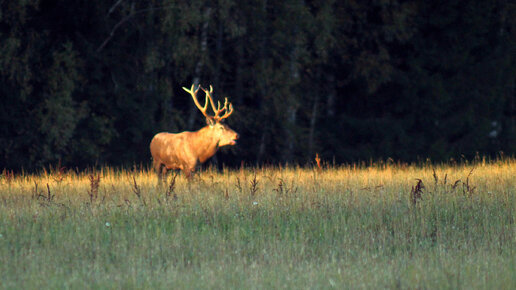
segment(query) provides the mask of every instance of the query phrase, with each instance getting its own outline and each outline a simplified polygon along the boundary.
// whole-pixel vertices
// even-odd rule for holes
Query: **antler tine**
[[[215,112],[219,113],[223,111],[224,110],[226,110],[228,102],[227,98],[225,98],[224,108],[223,106],[221,109],[221,105],[220,101],[217,101],[217,111]]]
[[[231,103],[229,103],[229,108],[227,107],[228,103],[228,99],[226,97],[225,100],[224,107],[219,111],[221,111],[225,110],[225,114],[223,116],[219,117],[218,118],[219,121],[224,119],[230,116],[233,112],[233,107]],[[220,101],[219,104],[220,106]]]
[[[197,99],[197,94],[200,88],[201,89],[205,90],[203,89],[200,84],[197,89],[194,91],[195,86],[193,83],[192,86],[190,90],[189,91],[186,87],[182,87],[183,89],[191,95],[193,100],[195,104],[205,117],[209,117],[207,114],[208,99],[208,95],[206,95],[205,105],[203,106],[202,107]]]
[[[210,88],[209,90],[205,89],[200,86],[200,88],[205,92],[207,103],[209,101],[214,112],[214,116],[210,118],[212,118],[216,121],[218,122],[228,117],[232,114],[233,110],[233,107],[231,103],[229,103],[227,98],[225,98],[225,102],[223,107],[221,109],[221,104],[218,100],[217,105],[217,107],[215,107],[215,101],[214,103],[211,93],[213,92],[213,88],[210,84]],[[225,111],[224,115],[222,116],[218,116],[224,111]],[[206,103],[204,109],[206,109],[207,105]],[[229,104],[229,108],[228,110],[228,106]]]
[[[209,90],[207,90],[203,88],[202,89],[205,93],[208,100],[209,98],[211,105],[211,106],[215,114],[214,118],[216,118],[217,117],[219,112],[217,112],[217,107],[216,109],[215,104],[212,97],[211,93],[213,92],[213,88],[211,84]]]

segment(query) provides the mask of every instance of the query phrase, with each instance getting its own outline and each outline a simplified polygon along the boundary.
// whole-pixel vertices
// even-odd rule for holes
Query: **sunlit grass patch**
[[[0,287],[5,288],[122,288],[228,288],[379,288],[512,288],[516,287],[515,230],[515,160],[504,160],[457,165],[439,164],[408,165],[387,163],[333,167],[325,165],[320,168],[283,167],[247,168],[217,171],[210,169],[199,172],[190,184],[183,175],[169,175],[166,184],[158,185],[156,174],[143,169],[125,170],[109,168],[79,172],[60,170],[48,170],[35,175],[19,175],[3,174],[0,181]]]

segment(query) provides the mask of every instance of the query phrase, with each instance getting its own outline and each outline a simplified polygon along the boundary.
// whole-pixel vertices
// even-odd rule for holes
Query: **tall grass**
[[[144,169],[129,171],[110,168],[78,173],[57,168],[35,175],[12,175],[5,170],[0,181],[0,288],[300,288],[475,288],[516,289],[515,223],[516,201],[516,159],[505,159],[491,162],[480,161],[469,164],[413,165],[386,163],[332,167],[324,164],[314,168],[287,167],[247,168],[219,172],[210,169],[198,173],[193,182],[188,183],[182,175],[168,177],[167,184],[158,185],[155,174]]]

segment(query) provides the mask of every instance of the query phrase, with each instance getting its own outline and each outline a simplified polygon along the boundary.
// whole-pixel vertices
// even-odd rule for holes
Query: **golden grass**
[[[430,164],[422,166],[411,165],[373,164],[372,166],[352,165],[320,170],[299,167],[249,168],[238,170],[225,170],[221,172],[211,169],[199,172],[192,183],[188,183],[184,176],[179,175],[174,186],[174,193],[185,198],[194,198],[196,193],[208,191],[214,197],[223,195],[227,197],[240,198],[250,195],[259,198],[275,198],[283,192],[287,194],[295,192],[299,195],[352,195],[363,198],[394,198],[409,199],[411,188],[416,185],[419,178],[424,186],[423,192],[460,193],[472,195],[476,198],[485,198],[494,193],[508,197],[509,192],[514,189],[516,177],[515,161],[511,159],[490,163],[482,162],[457,166],[439,165],[434,166]],[[54,202],[85,202],[92,199],[92,195],[96,195],[97,203],[101,199],[105,202],[120,202],[136,198],[135,189],[139,190],[144,198],[152,199],[161,198],[166,194],[169,184],[158,188],[156,175],[152,172],[144,169],[134,170],[121,170],[107,167],[100,170],[76,173],[72,171],[47,170],[35,175],[17,175],[9,177],[5,170],[0,181],[0,190],[3,199],[48,198],[49,190]],[[167,182],[173,180],[173,175],[169,175]]]
[[[387,163],[333,167],[324,164],[314,168],[290,167],[249,168],[218,171],[210,169],[199,172],[190,184],[182,175],[168,177],[166,185],[158,186],[156,174],[147,170],[120,170],[106,167],[97,171],[79,172],[51,169],[35,175],[13,175],[4,170],[0,182],[0,288],[326,288],[513,288],[516,284],[515,255],[516,159],[506,159],[489,162],[483,161],[456,165],[426,163],[419,166]]]

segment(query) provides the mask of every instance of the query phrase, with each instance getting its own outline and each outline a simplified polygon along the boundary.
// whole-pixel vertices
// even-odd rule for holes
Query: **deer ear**
[[[209,125],[211,128],[214,124],[215,125],[216,122],[215,121],[213,118],[206,118],[206,122],[208,126]]]

